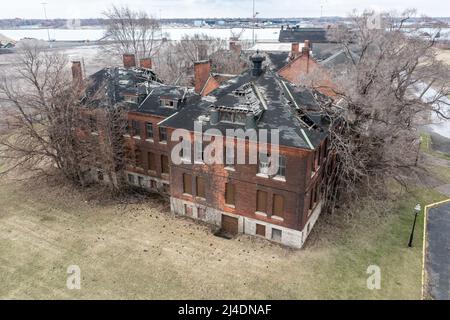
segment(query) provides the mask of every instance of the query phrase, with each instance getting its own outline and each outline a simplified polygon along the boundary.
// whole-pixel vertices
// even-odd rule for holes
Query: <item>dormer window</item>
[[[231,112],[227,112],[224,111],[220,112],[220,121],[223,122],[233,122],[233,113]]]
[[[246,115],[247,114],[238,112],[239,113],[234,112],[224,111],[220,111],[220,120],[221,122],[225,122],[241,124],[245,124]]]
[[[171,99],[167,99],[161,98],[160,103],[161,106],[169,108],[176,108],[177,106],[177,101]]]
[[[138,97],[135,95],[125,95],[124,98],[125,102],[136,103],[138,103]]]

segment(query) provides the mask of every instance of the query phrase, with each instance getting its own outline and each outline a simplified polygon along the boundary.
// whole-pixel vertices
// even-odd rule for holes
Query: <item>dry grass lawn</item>
[[[331,224],[322,219],[305,249],[298,251],[287,249],[260,239],[244,236],[230,240],[214,237],[209,228],[184,218],[171,216],[163,202],[157,200],[139,201],[126,205],[116,201],[100,203],[90,194],[66,186],[1,180],[0,186],[0,299],[41,299],[45,298],[68,299],[233,299],[343,299],[347,298],[418,299],[421,291],[422,219],[416,230],[415,247],[409,250],[406,245],[412,220],[411,208],[416,200],[409,196],[398,202],[395,209],[390,216],[383,218],[362,215],[361,222]],[[381,290],[370,291],[366,287],[366,268],[372,264],[380,265],[382,272]],[[67,267],[74,264],[81,268],[81,290],[66,289]],[[417,189],[415,194],[423,203],[443,199],[441,195],[429,190]]]

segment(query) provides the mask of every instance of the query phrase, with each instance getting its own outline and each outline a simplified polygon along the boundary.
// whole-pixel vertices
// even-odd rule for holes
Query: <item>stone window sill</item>
[[[133,139],[140,140],[141,140],[141,137],[139,136],[133,136]]]
[[[235,168],[228,166],[224,167],[224,169],[228,171],[233,171],[234,173],[235,169]]]
[[[259,177],[268,179],[270,177],[266,174],[260,173],[257,173],[256,176]]]
[[[226,207],[233,209],[235,209],[235,205],[229,204],[225,204]]]
[[[256,210],[255,214],[263,217],[267,217],[267,214],[263,212],[257,211]]]
[[[271,218],[278,221],[284,221],[284,218],[280,217],[281,216],[272,215]]]
[[[154,140],[150,138],[147,138],[145,141],[147,142],[154,143]]]
[[[284,182],[286,182],[286,180],[284,176],[276,176],[272,178],[274,179],[273,180]]]

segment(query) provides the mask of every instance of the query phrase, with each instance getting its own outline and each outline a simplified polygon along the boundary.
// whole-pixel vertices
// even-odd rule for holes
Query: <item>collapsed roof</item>
[[[254,125],[256,131],[262,129],[279,129],[279,143],[286,146],[313,149],[328,135],[329,120],[322,114],[321,109],[330,105],[332,100],[316,91],[301,87],[296,87],[281,78],[273,71],[267,69],[256,77],[250,69],[223,84],[208,96],[193,104],[189,104],[171,117],[162,122],[161,125],[176,128],[181,128],[193,131],[195,121],[202,121],[203,131],[213,127],[225,134],[227,129],[249,128],[249,118]],[[218,120],[211,118],[218,116]],[[214,114],[219,111],[219,115]]]

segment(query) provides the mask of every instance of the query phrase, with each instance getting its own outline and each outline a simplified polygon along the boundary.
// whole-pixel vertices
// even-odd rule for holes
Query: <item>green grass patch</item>
[[[420,136],[421,142],[420,146],[420,150],[425,153],[442,159],[449,160],[450,160],[450,155],[447,154],[442,152],[436,151],[433,150],[432,145],[432,141],[431,136],[427,133],[421,133]]]
[[[162,299],[272,299],[420,299],[421,288],[423,215],[418,216],[413,249],[406,247],[413,220],[413,209],[416,203],[426,204],[442,200],[443,196],[432,190],[419,188],[393,202],[386,201],[383,205],[389,206],[386,215],[378,216],[368,208],[347,222],[342,218],[329,219],[321,218],[305,248],[301,250],[290,250],[260,239],[244,236],[231,240],[214,237],[207,228],[183,219],[173,217],[162,212],[159,205],[151,201],[141,204],[101,204],[85,200],[81,194],[66,187],[38,187],[26,188],[19,183],[11,184],[0,182],[0,198],[2,209],[0,216],[0,252],[0,272],[3,276],[0,298],[11,298]],[[82,289],[70,291],[66,289],[67,267],[72,264],[78,264],[82,271]],[[367,289],[367,267],[374,264],[381,268],[381,290]]]

